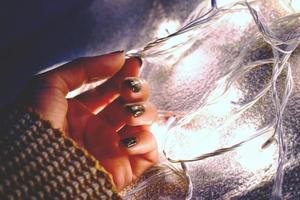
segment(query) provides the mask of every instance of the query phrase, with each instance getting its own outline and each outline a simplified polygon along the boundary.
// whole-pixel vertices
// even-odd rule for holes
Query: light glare
[[[159,25],[156,36],[159,38],[162,38],[167,36],[170,35],[170,34],[175,32],[180,26],[180,22],[177,20],[170,20],[168,21],[164,21]]]

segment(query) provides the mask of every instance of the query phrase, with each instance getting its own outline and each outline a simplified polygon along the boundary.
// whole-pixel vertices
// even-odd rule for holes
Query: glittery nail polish
[[[135,145],[136,145],[137,142],[136,137],[127,137],[129,138],[125,138],[121,140],[121,144],[126,147],[129,148]]]
[[[136,93],[140,91],[142,86],[141,82],[137,79],[126,79],[124,82],[125,85],[129,87],[132,91],[132,92]]]
[[[131,113],[132,113],[132,114],[135,118],[141,116],[145,111],[145,109],[143,105],[137,104],[133,104],[135,105],[128,105],[126,106],[128,111]]]
[[[115,54],[124,53],[124,50],[120,50],[116,51],[110,53],[112,54]]]

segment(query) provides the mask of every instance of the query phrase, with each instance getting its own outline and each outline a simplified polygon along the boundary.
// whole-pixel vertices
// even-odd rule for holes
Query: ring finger
[[[146,125],[150,125],[156,118],[157,112],[155,107],[152,103],[148,102],[139,102],[124,104],[122,100],[119,98],[112,103],[103,110],[98,114],[97,115],[98,119],[102,121],[106,121],[111,127],[117,131],[121,128],[126,124],[131,126]]]

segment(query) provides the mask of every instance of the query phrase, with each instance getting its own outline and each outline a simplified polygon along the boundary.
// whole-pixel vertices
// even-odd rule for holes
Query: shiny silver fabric
[[[275,51],[266,41],[246,7],[236,4],[231,12],[223,12],[211,18],[207,26],[203,25],[201,30],[192,35],[195,39],[190,46],[179,53],[175,51],[165,51],[164,47],[159,46],[149,50],[137,52],[145,56],[146,63],[144,67],[143,76],[152,84],[152,100],[164,114],[179,116],[187,116],[192,112],[192,117],[173,131],[163,132],[169,135],[160,146],[172,160],[188,160],[194,158],[189,154],[200,146],[208,146],[204,151],[205,153],[229,146],[244,140],[260,130],[266,130],[264,134],[234,151],[229,152],[203,160],[188,163],[189,175],[191,176],[193,188],[192,199],[270,199],[273,186],[279,153],[279,134],[272,140],[268,140],[276,130],[276,110],[274,102],[274,96],[270,87],[260,99],[256,97],[266,88],[273,78]],[[283,143],[286,147],[285,164],[285,174],[282,186],[283,194],[277,198],[290,199],[300,199],[300,164],[298,160],[299,152],[298,115],[297,102],[299,90],[298,77],[300,61],[297,39],[295,43],[297,48],[288,59],[294,84],[293,90],[283,114],[281,118],[283,127]],[[299,37],[300,29],[300,19],[297,10],[293,9],[287,1],[253,1],[252,5],[264,19],[265,25],[273,31],[276,38],[286,40]],[[137,188],[133,189],[126,197],[136,199],[183,199],[187,197],[181,191],[187,191],[187,179],[175,173],[170,175],[165,168],[165,178],[158,177],[151,171],[148,179],[143,180],[136,184]],[[232,68],[236,68],[240,75],[228,77],[235,80],[230,86],[232,90],[228,89],[229,95],[229,104],[225,94],[211,105],[206,103],[227,75],[232,72]],[[284,99],[284,90],[290,86],[286,81],[289,73],[287,67],[278,78],[276,89],[280,99]],[[251,105],[228,124],[227,124],[241,106],[247,104]],[[251,65],[255,65],[249,70],[239,70]],[[143,185],[142,191],[138,192],[139,184]],[[157,178],[157,183],[151,180],[151,176]],[[223,108],[227,106],[226,100],[230,108],[224,111]],[[154,133],[160,141],[159,133]],[[156,173],[164,171],[158,168]],[[264,60],[259,64],[252,64]],[[194,136],[198,134],[206,137]],[[179,44],[178,49],[182,48]]]

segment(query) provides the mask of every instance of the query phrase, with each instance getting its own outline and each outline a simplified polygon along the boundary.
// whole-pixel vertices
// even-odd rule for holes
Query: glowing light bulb
[[[262,146],[267,139],[271,136],[274,130],[270,129],[271,130],[267,133],[247,143],[241,147],[237,150],[237,155],[235,158],[237,162],[241,164],[241,165],[246,171],[253,172],[253,173],[259,171],[259,170],[267,168],[273,165],[276,155],[277,151],[277,147],[276,143],[272,143],[271,145],[266,148],[262,148]],[[236,130],[236,136],[235,140],[238,141],[242,140],[251,135],[256,131],[254,126],[250,126],[245,124]]]
[[[300,10],[300,1],[298,0],[291,0],[290,2],[291,6],[295,11],[299,12]]]
[[[223,7],[223,6],[237,2],[239,1],[237,0],[218,0],[217,3],[218,8],[219,7]]]
[[[177,20],[171,20],[167,21],[163,21],[159,26],[157,31],[156,36],[159,38],[165,37],[172,33],[174,33],[180,26],[180,22]]]

